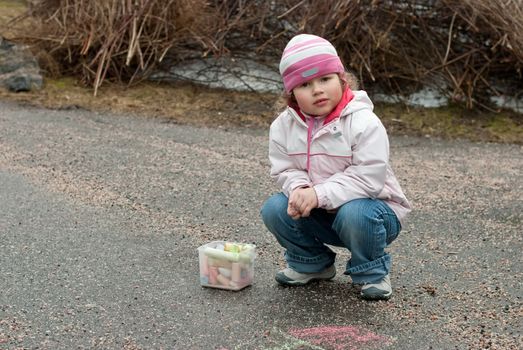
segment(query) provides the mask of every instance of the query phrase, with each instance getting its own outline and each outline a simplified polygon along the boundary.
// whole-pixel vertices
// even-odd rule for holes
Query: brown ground
[[[91,89],[81,86],[71,77],[55,80],[47,79],[44,88],[40,91],[14,94],[0,89],[0,98],[55,109],[75,109],[79,108],[97,111],[107,111],[126,114],[130,113],[150,117],[168,118],[178,123],[220,128],[239,127],[254,127],[267,128],[277,113],[276,103],[279,96],[267,94],[218,90],[187,84],[172,85],[151,83],[143,83],[127,88],[120,85],[106,84],[100,89],[97,97],[93,96]],[[383,121],[390,134],[451,138],[463,138],[475,141],[509,143],[523,143],[523,116],[512,112],[505,111],[497,113],[467,110],[457,107],[437,108],[410,108],[400,105],[388,105],[378,104],[375,111]]]
[[[98,111],[135,114],[150,117],[157,117],[168,118],[177,123],[214,127],[249,126],[263,127],[269,125],[274,114],[272,106],[275,100],[274,96],[265,94],[243,93],[209,89],[188,84],[174,86],[170,85],[151,83],[144,83],[128,88],[119,85],[107,84],[100,89],[97,97],[93,97],[92,90],[77,85],[73,79],[49,80],[42,91],[15,94],[4,91],[0,93],[0,98],[3,98],[54,109],[84,109]]]

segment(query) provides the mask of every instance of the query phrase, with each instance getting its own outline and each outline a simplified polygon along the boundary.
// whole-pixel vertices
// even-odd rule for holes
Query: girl
[[[327,245],[346,247],[352,253],[344,273],[351,276],[353,283],[362,285],[361,294],[364,299],[388,299],[392,293],[389,275],[392,258],[384,250],[399,234],[402,221],[410,210],[410,206],[389,165],[389,146],[387,134],[381,122],[373,112],[373,105],[365,91],[351,91],[347,83],[347,75],[334,47],[326,40],[314,35],[302,34],[294,37],[285,48],[279,65],[289,105],[270,126],[269,158],[271,163],[271,174],[283,191],[272,196],[262,206],[261,215],[266,226],[286,250],[285,257],[288,267],[276,274],[276,282],[285,285],[303,285],[315,280],[328,280],[335,276],[335,254]]]

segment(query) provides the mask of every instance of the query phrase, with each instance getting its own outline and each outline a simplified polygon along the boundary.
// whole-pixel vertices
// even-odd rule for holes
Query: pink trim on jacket
[[[339,118],[340,114],[350,101],[354,98],[354,94],[350,88],[346,87],[339,102],[333,111],[332,111],[326,116],[322,125],[326,125],[333,121],[334,119]],[[306,170],[309,171],[310,167],[310,160],[311,154],[310,150],[312,139],[312,133],[314,125],[314,117],[306,118],[302,111],[298,107],[296,110],[302,120],[306,121],[308,130],[307,135],[307,161]]]
[[[354,91],[350,100],[341,110],[338,119],[333,112],[318,132],[309,137],[309,128],[301,111],[289,108],[279,115],[272,124],[270,130],[269,155],[271,166],[271,175],[287,196],[297,187],[313,187],[318,197],[318,207],[329,210],[337,208],[349,201],[360,198],[374,198],[384,200],[396,214],[402,224],[411,207],[390,166],[389,159],[389,145],[386,131],[378,117],[373,112],[373,104],[364,91]],[[304,159],[307,154],[308,160]]]
[[[310,150],[312,139],[312,133],[314,125],[314,121],[313,118],[309,118],[307,121],[307,161],[306,170],[309,171],[310,167]]]

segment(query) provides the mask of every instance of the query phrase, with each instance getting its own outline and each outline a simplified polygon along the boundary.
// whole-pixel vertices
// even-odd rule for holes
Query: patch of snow
[[[277,69],[262,64],[251,59],[243,58],[211,58],[197,59],[182,62],[179,64],[171,66],[168,71],[159,71],[152,74],[151,79],[163,81],[189,81],[207,86],[213,88],[221,88],[239,91],[250,91],[280,93],[284,87]]]
[[[519,113],[523,113],[523,97],[515,98],[516,97],[504,96],[491,96],[491,101],[499,107],[509,109],[515,111]]]
[[[372,95],[372,99],[376,102],[393,103],[403,102],[410,106],[431,108],[435,108],[449,105],[448,104],[448,98],[444,96],[437,91],[428,87],[426,87],[418,91],[405,98],[399,95],[378,93]]]
[[[236,58],[224,57],[220,58],[208,57],[210,58],[195,59],[184,61],[176,65],[172,65],[167,71],[157,71],[151,75],[150,80],[171,82],[180,81],[188,81],[214,88],[220,88],[238,91],[250,91],[280,94],[283,90],[283,85],[277,67],[263,64],[251,58]],[[447,106],[449,102],[448,98],[432,87],[425,87],[405,98],[400,95],[377,93],[372,94],[372,100],[376,102],[393,103],[403,102],[410,106],[432,108]],[[491,101],[500,108],[510,109],[523,114],[523,96],[517,99],[509,96],[492,96]]]

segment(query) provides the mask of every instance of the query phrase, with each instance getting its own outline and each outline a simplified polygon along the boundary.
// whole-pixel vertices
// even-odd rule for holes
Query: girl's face
[[[313,116],[324,116],[330,113],[338,104],[342,98],[343,92],[341,81],[338,74],[333,73],[314,78],[294,88],[293,91],[294,96],[301,110],[307,114]]]

